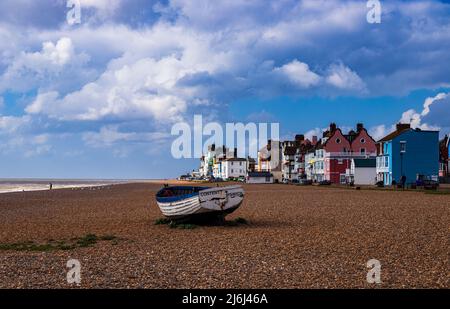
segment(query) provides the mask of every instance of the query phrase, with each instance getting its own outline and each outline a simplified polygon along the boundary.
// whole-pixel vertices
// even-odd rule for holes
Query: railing
[[[362,158],[371,157],[373,158],[377,156],[377,153],[375,152],[368,152],[364,153],[354,152],[326,152],[323,156],[327,158],[332,157],[351,158]]]

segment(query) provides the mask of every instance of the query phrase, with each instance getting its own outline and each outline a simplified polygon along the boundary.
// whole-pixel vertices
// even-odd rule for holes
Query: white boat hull
[[[223,187],[211,188],[200,191],[198,195],[185,199],[179,201],[166,203],[158,202],[159,207],[164,216],[173,219],[179,219],[192,216],[205,214],[204,215],[210,214],[225,215],[234,211],[241,205],[244,197],[244,189],[240,186],[229,186],[227,187]]]

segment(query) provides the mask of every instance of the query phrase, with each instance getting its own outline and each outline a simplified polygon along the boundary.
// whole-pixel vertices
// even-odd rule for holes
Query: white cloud
[[[383,124],[381,125],[375,126],[370,128],[368,131],[368,132],[376,142],[382,138],[394,130],[395,130],[395,126],[387,126]]]
[[[446,99],[449,98],[449,93],[440,93],[435,96],[426,98],[424,102],[422,111],[418,112],[414,109],[410,109],[402,113],[401,117],[398,122],[410,124],[412,128],[418,128],[424,130],[441,130],[441,135],[445,135],[450,129],[450,118],[448,118],[448,114],[443,113],[439,110],[440,115],[435,119],[437,115],[433,115],[433,105],[438,104],[449,105],[439,107],[445,110],[450,110],[450,99],[447,103]],[[390,133],[396,130],[395,124],[388,126],[383,124],[370,128],[369,131],[370,135],[376,140],[378,140]]]
[[[82,137],[88,146],[96,148],[103,147],[116,147],[116,150],[123,153],[123,149],[119,146],[127,143],[148,144],[150,148],[165,141],[172,136],[170,134],[161,132],[121,132],[119,126],[115,125],[109,125],[101,128],[99,132],[88,132],[84,133]]]
[[[19,92],[25,92],[40,87],[47,88],[51,88],[65,83],[76,82],[79,77],[85,78],[90,76],[80,69],[87,63],[89,57],[85,54],[76,54],[72,40],[67,37],[62,37],[55,44],[51,41],[45,41],[42,45],[41,50],[36,52],[22,52],[12,59],[10,63],[4,72],[0,77],[0,92],[7,89]]]
[[[319,139],[322,138],[323,132],[327,129],[325,128],[315,128],[308,131],[304,134],[306,139],[312,140],[312,137],[315,136]]]
[[[97,81],[87,84],[80,90],[69,94],[62,98],[55,92],[40,93],[34,101],[25,110],[31,114],[44,114],[60,120],[98,120],[108,117],[115,117],[121,119],[131,119],[152,117],[159,121],[174,121],[181,120],[182,113],[186,111],[187,101],[190,97],[190,92],[176,88],[176,82],[186,74],[185,67],[176,59],[171,57],[156,61],[152,59],[143,59],[131,64],[126,64],[116,69],[112,68],[104,73]]]
[[[289,80],[298,86],[302,88],[308,88],[317,85],[320,81],[320,76],[310,70],[308,64],[299,61],[296,59],[291,62],[280,67],[275,69],[275,71],[283,73]]]
[[[439,93],[434,97],[430,97],[426,99],[424,103],[423,110],[421,113],[421,116],[425,116],[429,114],[430,110],[430,107],[435,101],[442,100],[448,97],[449,95],[450,94],[443,93]]]
[[[334,64],[330,66],[328,74],[326,78],[327,83],[336,87],[340,89],[347,90],[365,90],[365,85],[361,78],[359,77],[357,73],[353,71],[349,68],[340,63],[341,64]]]
[[[26,125],[31,121],[31,118],[28,116],[14,117],[16,116],[0,116],[0,134],[11,134],[16,132],[22,128]]]
[[[425,116],[429,115],[431,110],[434,103],[446,99],[449,95],[444,93],[439,93],[434,97],[430,97],[426,98],[424,102],[422,112],[417,112],[413,109],[408,110],[403,113],[400,122],[403,123],[410,123],[412,128],[419,128],[425,130],[439,130],[441,126],[439,125],[431,124],[426,122],[427,117]],[[450,119],[447,123],[450,128]],[[450,108],[450,106],[447,107]]]

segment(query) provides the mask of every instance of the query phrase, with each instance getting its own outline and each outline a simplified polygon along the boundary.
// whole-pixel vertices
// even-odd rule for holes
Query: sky
[[[414,127],[440,131],[441,137],[450,132],[450,4],[445,1],[381,1],[381,23],[369,23],[366,16],[371,9],[365,0],[334,1],[330,0],[225,0],[167,1],[133,0],[80,0],[79,22],[69,22],[74,7],[65,0],[2,0],[0,6],[0,178],[74,178],[157,179],[174,177],[198,167],[198,159],[174,159],[170,151],[175,137],[170,132],[174,124],[182,122],[192,124],[194,115],[203,115],[205,122],[279,123],[281,138],[292,139],[295,134],[318,135],[332,122],[348,131],[361,121],[376,140],[391,132],[397,122],[408,122]]]

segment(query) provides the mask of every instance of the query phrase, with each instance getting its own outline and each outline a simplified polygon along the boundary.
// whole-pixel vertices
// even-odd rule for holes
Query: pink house
[[[356,132],[352,130],[347,134],[343,134],[341,129],[337,128],[336,124],[332,123],[327,131],[323,135],[322,143],[321,147],[323,151],[324,179],[331,181],[333,183],[345,183],[346,179],[346,175],[351,166],[351,162],[353,158],[361,158],[376,157],[376,144],[372,137],[368,133],[362,124],[358,124]]]

